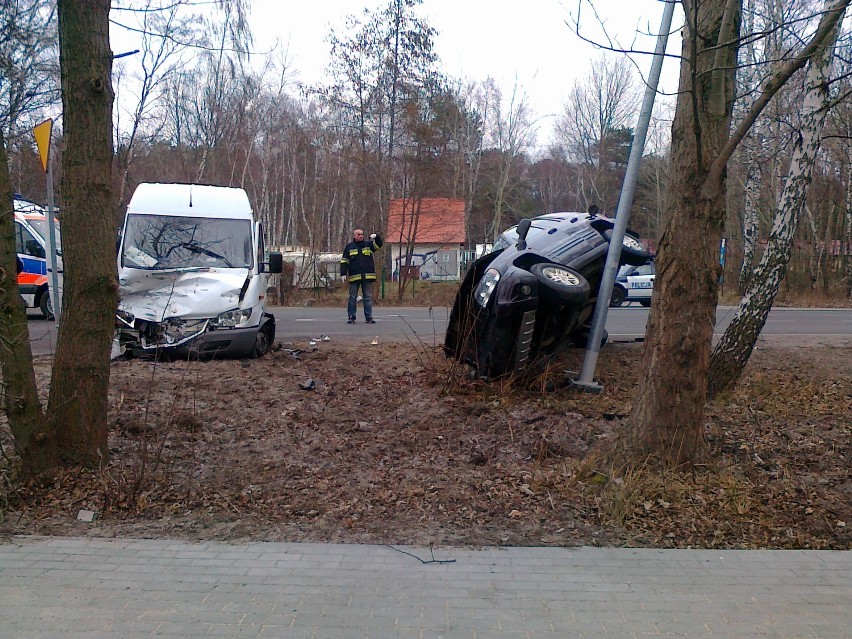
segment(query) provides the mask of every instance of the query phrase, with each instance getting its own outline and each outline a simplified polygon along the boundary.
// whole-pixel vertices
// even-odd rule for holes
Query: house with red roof
[[[465,200],[457,198],[423,198],[419,199],[399,198],[390,201],[386,239],[386,245],[390,251],[394,280],[400,275],[433,281],[456,281],[462,277],[462,255],[466,242],[464,216],[465,210]]]

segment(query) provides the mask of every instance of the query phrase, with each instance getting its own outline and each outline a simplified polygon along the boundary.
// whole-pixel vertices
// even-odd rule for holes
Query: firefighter
[[[346,245],[343,252],[340,270],[343,281],[349,281],[349,292],[347,308],[348,316],[348,323],[352,324],[356,322],[356,305],[359,286],[362,292],[365,321],[370,324],[375,323],[372,314],[372,299],[373,287],[376,277],[374,258],[374,254],[383,244],[383,239],[378,234],[371,234],[369,240],[366,241],[363,229],[356,229],[353,234],[353,241]]]

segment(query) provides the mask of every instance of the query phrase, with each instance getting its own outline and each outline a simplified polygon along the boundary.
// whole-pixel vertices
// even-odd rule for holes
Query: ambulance
[[[39,309],[46,319],[54,319],[52,281],[48,266],[49,241],[48,220],[46,209],[17,196],[14,200],[14,214],[16,251],[24,266],[23,271],[18,274],[19,291],[28,308]],[[59,278],[60,296],[62,287],[62,259],[60,226],[57,220],[55,227],[55,236],[57,247],[57,269]]]

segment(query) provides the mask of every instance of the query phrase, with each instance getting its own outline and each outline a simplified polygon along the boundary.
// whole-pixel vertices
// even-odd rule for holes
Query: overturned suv
[[[471,264],[458,291],[448,324],[444,347],[446,354],[471,365],[480,378],[491,378],[523,372],[534,362],[546,359],[567,344],[585,346],[590,333],[590,324],[596,302],[615,220],[593,213],[565,212],[548,214],[525,220],[501,234],[492,251]],[[628,230],[624,237],[619,264],[639,265],[648,262],[650,254],[640,243],[636,234]]]

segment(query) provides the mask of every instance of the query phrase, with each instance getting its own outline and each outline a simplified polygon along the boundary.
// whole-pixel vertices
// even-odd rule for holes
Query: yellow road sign
[[[34,127],[33,131],[44,171],[47,172],[50,153],[50,144],[53,120],[48,119]]]

